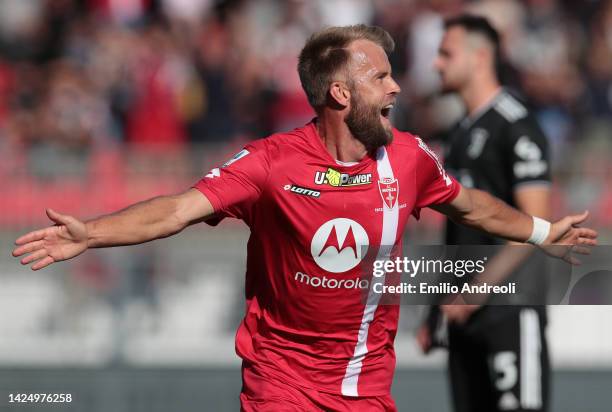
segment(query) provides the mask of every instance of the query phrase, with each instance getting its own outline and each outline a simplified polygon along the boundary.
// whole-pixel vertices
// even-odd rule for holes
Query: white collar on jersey
[[[336,160],[336,162],[338,165],[348,167],[353,166],[358,164],[360,162],[345,162],[338,160]]]
[[[481,117],[491,108],[495,105],[500,98],[505,94],[505,89],[502,87],[500,87],[495,95],[490,99],[474,111],[473,115],[468,115],[460,122],[460,127],[464,129],[468,129],[473,124]]]

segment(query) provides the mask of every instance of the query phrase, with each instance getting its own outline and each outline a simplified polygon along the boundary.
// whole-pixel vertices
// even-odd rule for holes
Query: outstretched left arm
[[[588,211],[578,215],[569,215],[551,224],[546,237],[538,240],[534,241],[534,234],[542,233],[540,228],[536,227],[534,232],[535,219],[531,216],[524,213],[510,206],[501,200],[488,194],[484,191],[462,187],[454,200],[445,204],[432,206],[432,208],[446,215],[453,221],[488,233],[495,236],[518,242],[528,242],[544,245],[593,246],[597,244],[597,232],[593,229],[578,227],[588,218]],[[580,247],[574,250],[580,252]]]

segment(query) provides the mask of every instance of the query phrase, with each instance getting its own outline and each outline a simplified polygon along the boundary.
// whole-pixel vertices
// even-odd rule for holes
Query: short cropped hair
[[[315,33],[309,38],[299,55],[298,70],[301,83],[311,106],[316,110],[326,105],[329,86],[338,72],[347,69],[350,58],[350,52],[346,49],[352,42],[362,39],[371,41],[382,47],[388,55],[394,50],[394,42],[389,33],[379,27],[359,24],[350,26],[336,27],[331,27]]]
[[[498,32],[485,17],[468,14],[463,14],[445,20],[444,27],[447,30],[453,27],[462,27],[466,32],[481,35],[489,42],[493,49],[495,62],[496,67],[501,62],[500,40],[500,36]]]

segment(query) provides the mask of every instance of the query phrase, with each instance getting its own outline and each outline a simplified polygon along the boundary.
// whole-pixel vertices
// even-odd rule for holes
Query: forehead
[[[465,41],[467,33],[463,27],[457,26],[453,26],[445,31],[442,41],[441,46],[444,47],[456,47],[462,45]]]
[[[358,72],[383,71],[390,71],[390,64],[387,55],[381,46],[369,40],[356,40],[350,44],[347,48],[351,53],[351,67]]]

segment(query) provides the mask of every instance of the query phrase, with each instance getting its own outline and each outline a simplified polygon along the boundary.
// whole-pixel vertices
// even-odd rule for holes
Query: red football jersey
[[[400,244],[406,223],[411,213],[417,216],[420,208],[451,201],[459,192],[459,184],[445,172],[435,156],[419,138],[394,130],[393,142],[355,164],[344,164],[333,159],[322,143],[314,121],[304,127],[253,142],[222,166],[214,169],[195,185],[211,202],[216,212],[216,221],[225,217],[242,218],[252,230],[248,245],[246,288],[247,311],[236,335],[236,351],[245,361],[272,377],[322,391],[349,396],[375,396],[389,393],[395,364],[393,343],[397,328],[399,309],[398,305],[379,305],[378,297],[370,293],[367,306],[362,296],[368,293],[369,283],[360,265],[368,252],[380,257],[389,251],[379,245],[391,246]]]

